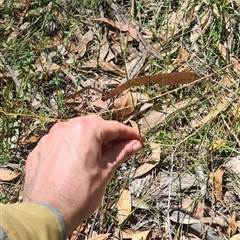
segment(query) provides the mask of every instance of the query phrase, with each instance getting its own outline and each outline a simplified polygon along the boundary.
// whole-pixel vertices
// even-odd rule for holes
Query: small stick
[[[228,130],[232,135],[235,139],[238,145],[239,148],[240,146],[240,141],[237,136],[232,130],[225,120],[223,119],[222,119],[225,125]]]
[[[6,67],[16,86],[16,90],[19,91],[20,91],[21,87],[21,83],[20,82],[14,73],[11,67],[6,63],[5,59],[0,51],[0,59],[2,62]]]
[[[98,208],[94,215],[93,221],[91,225],[91,227],[89,233],[89,237],[91,238],[93,234],[94,227],[96,222],[99,211],[99,210]]]

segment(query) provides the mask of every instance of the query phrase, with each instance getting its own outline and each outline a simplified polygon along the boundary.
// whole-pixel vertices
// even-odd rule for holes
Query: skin
[[[68,237],[76,227],[93,213],[98,208],[104,193],[106,185],[110,179],[112,174],[118,166],[132,155],[140,151],[142,146],[140,141],[140,137],[137,131],[116,121],[106,121],[98,116],[86,116],[72,119],[67,122],[54,124],[49,133],[41,139],[35,149],[29,154],[26,164],[26,175],[24,189],[24,202],[38,202],[45,203],[55,208],[62,216],[65,222],[67,230]]]

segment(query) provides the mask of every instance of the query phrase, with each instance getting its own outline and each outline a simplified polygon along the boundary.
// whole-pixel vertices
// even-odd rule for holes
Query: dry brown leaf
[[[217,169],[214,173],[210,175],[210,178],[212,182],[213,186],[214,196],[215,194],[216,199],[224,205],[225,205],[223,201],[222,185],[223,175],[225,171],[221,169]]]
[[[145,133],[161,124],[169,115],[185,107],[198,101],[200,100],[197,98],[193,98],[195,99],[185,99],[176,103],[175,105],[170,107],[166,109],[164,109],[160,112],[154,110],[150,110],[145,116],[142,121],[141,130],[142,133]]]
[[[236,118],[240,118],[240,103],[232,103],[232,112],[234,117]]]
[[[163,42],[166,42],[169,38],[173,37],[178,33],[180,28],[179,25],[180,22],[178,18],[178,14],[175,12],[171,12],[169,16],[169,20],[167,21],[165,25],[163,25],[160,31],[161,40],[163,40]]]
[[[233,86],[234,80],[232,76],[228,75],[224,75],[220,83],[221,83],[222,86],[229,88]]]
[[[138,40],[138,31],[134,28],[131,26],[131,24],[128,25],[120,23],[116,21],[106,18],[99,18],[95,19],[92,20],[96,21],[99,21],[104,22],[112,26],[113,27],[118,29],[123,32],[129,32],[130,37],[131,37],[136,40]],[[131,40],[130,38],[129,41]]]
[[[11,181],[17,178],[20,174],[19,172],[12,171],[4,168],[0,168],[0,180],[3,181]]]
[[[125,72],[120,68],[114,64],[109,62],[103,61],[99,61],[98,64],[98,66],[104,70],[104,71],[111,72],[115,74],[123,77],[125,76]]]
[[[108,238],[111,234],[112,233],[109,233],[105,234],[101,234],[88,239],[89,240],[104,240]]]
[[[130,215],[132,206],[131,203],[131,194],[130,190],[126,189],[123,189],[123,190],[117,204],[118,214],[118,221],[120,226],[127,218]]]
[[[182,209],[187,211],[188,212],[193,212],[195,206],[194,201],[190,196],[187,196],[183,198],[181,202],[181,207]]]
[[[85,224],[80,224],[77,228],[71,235],[68,239],[67,237],[67,240],[86,240],[88,235],[88,230]]]
[[[178,63],[183,63],[187,61],[189,57],[189,52],[184,48],[180,48],[179,53],[177,60]]]
[[[170,216],[170,220],[176,223],[187,224],[192,224],[201,223],[201,220],[197,219],[191,218],[190,217],[181,219],[179,217],[175,216]]]
[[[151,170],[156,166],[157,166],[160,160],[160,155],[161,151],[160,144],[156,143],[150,143],[150,148],[151,146],[152,151],[151,155],[146,159],[144,159],[140,162],[144,162],[144,164],[140,165],[136,170],[133,176],[131,177],[135,178],[139,177],[145,174]]]
[[[159,159],[158,161],[156,160],[157,161],[153,161],[151,162],[145,163],[139,167],[137,169],[134,175],[133,174],[133,178],[136,178],[141,176],[147,173],[159,164]]]
[[[190,125],[194,128],[200,127],[201,126],[205,124],[209,121],[214,118],[220,113],[226,109],[232,101],[230,98],[224,95],[221,95],[219,100],[215,108],[211,111],[204,117],[201,120],[193,121],[194,122]]]
[[[227,221],[226,217],[222,216],[212,217],[201,217],[197,219],[192,217],[185,213],[186,214],[181,214],[177,215],[176,213],[178,212],[176,212],[170,216],[170,220],[177,223],[186,224],[188,225],[193,224],[215,224],[219,225],[224,228],[228,227],[229,225],[228,221]]]
[[[192,9],[189,9],[190,3],[188,0],[186,1],[182,1],[181,4],[180,8],[179,8],[174,12],[169,13],[168,20],[165,25],[163,25],[160,29],[159,36],[161,36],[161,40],[163,40],[163,42],[162,44],[166,42],[170,39],[177,35],[182,30],[180,29],[185,28],[190,25],[193,20],[193,14],[191,13]],[[185,17],[185,14],[187,10],[189,12],[188,17]]]
[[[141,112],[142,112],[152,107],[153,107],[153,103],[146,102],[141,106],[140,111]],[[146,100],[141,98],[141,101],[145,101]]]
[[[212,151],[218,150],[222,147],[226,145],[226,141],[222,139],[217,139],[213,144],[210,149]]]
[[[38,140],[42,137],[40,136],[34,135],[36,136],[32,136],[28,138],[21,140],[19,142],[20,145],[33,144],[37,142],[38,142]]]
[[[137,102],[137,94],[133,92],[128,91],[125,95],[121,97],[116,99],[114,102],[114,114],[116,117],[116,119],[121,119],[124,117],[125,117],[134,112],[134,107],[136,106]]]
[[[197,223],[205,224],[216,224],[224,228],[228,227],[228,223],[225,218],[226,217],[221,216],[215,217],[203,217],[199,219],[197,219],[190,217],[185,218],[181,219],[178,219],[180,218],[176,216],[172,216],[171,215],[170,220],[177,223],[186,224],[199,224]]]
[[[143,36],[138,30],[138,26],[133,23],[135,22],[132,21],[122,13],[121,7],[120,7],[112,1],[112,2],[110,5],[111,9],[116,13],[115,17],[119,23],[121,23],[126,26],[127,26],[128,31],[130,31],[130,33],[129,34],[125,34],[126,38],[127,41],[131,41],[133,37],[132,38],[131,34],[136,31],[137,35],[137,39],[135,40],[139,40],[140,43],[143,43],[144,47],[146,48],[147,52],[153,54],[156,58],[161,59],[162,59],[162,55],[150,44],[145,40],[146,34],[143,38]],[[117,34],[121,36],[121,41],[123,42],[124,37],[122,33],[122,31],[120,31],[120,34]],[[141,27],[141,31],[144,33],[145,31],[143,27]],[[118,38],[119,40],[119,37]],[[125,43],[125,40],[124,41]]]
[[[109,45],[107,41],[104,42],[106,43],[103,43],[99,50],[99,57],[98,55],[99,61],[105,61],[107,54],[108,56],[109,49]]]
[[[109,51],[105,59],[105,61],[110,62],[115,60],[117,56],[118,55],[114,55],[116,54],[111,50],[113,49],[109,49]]]
[[[143,54],[145,55],[137,56],[135,56],[137,57],[133,59],[129,62],[128,63],[126,67],[126,70],[128,74],[128,77],[131,78],[137,75],[137,73],[139,73],[144,65],[145,61],[147,57],[147,54]]]
[[[34,71],[39,72],[47,72],[45,71],[50,72],[55,71],[61,68],[58,64],[52,63],[46,63],[44,64],[40,64],[34,65],[38,68]]]
[[[97,68],[98,64],[97,59],[96,58],[92,58],[94,59],[90,59],[89,61],[83,63],[82,68]]]
[[[8,72],[3,72],[5,73],[0,73],[0,78],[5,77],[11,77],[11,74]],[[16,71],[13,71],[13,73],[16,77],[20,75],[20,72],[18,70],[14,70]],[[2,71],[2,70],[1,69],[1,71]]]
[[[145,240],[149,238],[148,235],[150,234],[150,230],[144,231],[135,230],[129,229],[123,229],[122,232],[122,238],[125,239],[140,240],[144,239]]]
[[[146,85],[150,83],[156,83],[160,85],[160,86],[171,85],[185,84],[193,82],[201,78],[196,73],[190,72],[172,72],[174,73],[162,74],[157,74],[137,77],[130,80],[114,89],[111,93],[108,94],[103,97],[103,100],[107,100],[121,93],[131,87],[136,86]]]
[[[234,72],[235,71],[240,77],[240,61],[237,59],[233,57],[230,58],[230,63],[232,64]]]
[[[231,219],[231,234],[235,234],[237,230],[238,226],[237,222],[236,221],[236,212],[233,212]]]
[[[240,238],[240,234],[237,234],[233,236],[229,239],[232,240],[239,240]]]
[[[237,173],[235,174],[240,176],[240,158],[238,157],[234,157],[232,158],[231,158],[226,162],[225,167],[230,171],[235,173]]]
[[[190,36],[190,40],[194,46],[195,48],[195,44],[198,39],[203,35],[205,34],[205,32],[210,24],[211,24],[211,21],[209,21],[210,15],[213,13],[210,11],[211,10],[207,11],[205,15],[204,14],[204,18],[203,16],[201,20],[201,26],[199,26],[198,22],[192,29],[191,35]]]
[[[131,120],[129,120],[129,122],[134,129],[138,131],[139,130],[138,125],[135,121]]]
[[[144,231],[137,233],[133,234],[132,239],[133,240],[147,240],[148,238],[148,237],[150,230],[146,230],[148,231]]]
[[[133,234],[140,231],[136,230],[128,229],[123,229],[122,232],[122,238],[125,239],[132,239]]]
[[[91,29],[86,33],[83,36],[81,33],[80,29],[77,29],[75,32],[75,34],[78,40],[78,43],[77,50],[80,57],[83,57],[86,52],[87,48],[87,44],[93,40],[94,33],[93,32]]]
[[[103,109],[108,109],[108,104],[100,99],[102,98],[98,96],[94,96],[93,94],[92,98],[92,102],[93,106]]]
[[[228,61],[229,51],[228,50],[223,44],[219,43],[218,45],[218,49],[223,59],[227,62]]]
[[[160,144],[156,143],[149,143],[150,147],[152,152],[151,153],[148,157],[141,160],[142,163],[150,162],[155,161],[159,161],[160,159],[161,149]]]
[[[146,47],[141,41],[139,44],[139,48],[133,47],[129,47],[129,49],[130,53],[128,57],[128,61],[126,65],[126,69],[128,77],[128,79],[131,79],[138,75],[142,68],[143,68],[146,61],[146,59],[148,56],[148,52]]]
[[[194,213],[195,217],[200,218],[202,218],[204,214],[204,204],[203,203],[199,201],[196,205],[195,214]]]

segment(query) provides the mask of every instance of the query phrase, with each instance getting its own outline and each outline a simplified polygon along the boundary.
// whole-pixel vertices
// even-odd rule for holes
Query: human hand
[[[58,123],[53,126],[48,134],[41,139],[35,149],[29,154],[26,164],[26,173],[23,202],[34,202],[45,203],[56,209],[62,216],[66,225],[68,235],[82,222],[86,219],[96,210],[100,203],[107,183],[109,181],[114,170],[123,162],[141,149],[140,137],[137,131],[116,121],[106,121],[98,116],[88,116],[71,119],[67,122]]]

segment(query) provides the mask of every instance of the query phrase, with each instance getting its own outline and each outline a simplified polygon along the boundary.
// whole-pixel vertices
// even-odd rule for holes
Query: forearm
[[[0,227],[3,229],[0,229],[0,240],[4,239],[4,235],[8,237],[7,239],[12,240],[19,239],[30,240],[34,239],[38,240],[55,239],[59,239],[66,240],[66,233],[65,224],[61,216],[57,212],[57,211],[49,206],[42,204],[24,203],[19,204],[11,204],[7,205],[1,204],[0,207]]]

